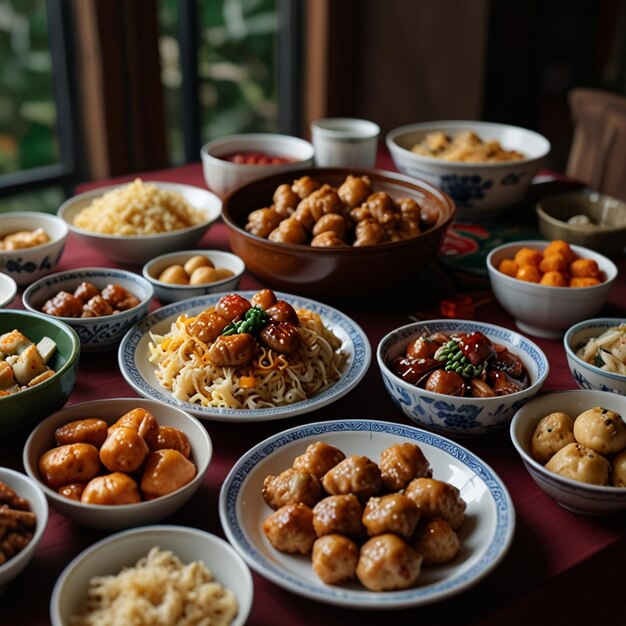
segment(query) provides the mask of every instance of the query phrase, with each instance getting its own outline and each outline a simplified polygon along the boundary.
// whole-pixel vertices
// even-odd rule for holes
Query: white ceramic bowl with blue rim
[[[55,215],[51,215],[43,212],[7,212],[0,215],[0,240],[9,234],[19,231],[33,231],[41,227],[48,236],[49,242],[40,245],[14,250],[0,250],[0,271],[12,278],[18,286],[25,286],[54,271],[64,251],[68,233],[68,228],[64,221]]]
[[[497,474],[472,452],[441,436],[410,426],[375,420],[340,420],[302,425],[271,436],[244,454],[233,467],[221,489],[219,503],[220,519],[227,537],[253,570],[271,581],[292,592],[314,600],[340,606],[364,609],[396,609],[420,606],[445,599],[464,591],[482,579],[498,565],[511,545],[515,526],[515,511],[507,489]],[[326,585],[316,575],[311,567],[310,556],[298,556],[280,553],[271,546],[262,530],[264,519],[273,512],[266,504],[261,494],[264,479],[268,474],[276,475],[292,465],[294,458],[304,452],[308,445],[318,440],[336,446],[346,454],[366,456],[378,464],[382,450],[396,443],[417,443],[429,461],[435,478],[449,482],[457,487],[467,504],[466,523],[458,530],[462,548],[458,558],[440,567],[423,567],[416,588],[380,593],[368,591],[357,582],[339,586]]]
[[[155,184],[159,189],[179,194],[193,207],[203,214],[204,219],[196,225],[163,233],[148,235],[127,236],[98,233],[74,226],[74,219],[78,213],[107,192],[126,185],[117,185],[100,188],[79,194],[69,199],[59,207],[57,214],[66,224],[71,232],[89,246],[110,260],[120,263],[141,266],[153,257],[173,251],[191,248],[221,216],[221,200],[213,193],[205,189],[189,185],[157,181],[144,181],[145,184]]]
[[[528,189],[533,178],[551,149],[549,141],[541,135],[533,131],[510,125],[478,121],[454,120],[425,122],[403,126],[389,132],[386,141],[395,165],[402,172],[435,185],[454,199],[457,207],[457,218],[486,219],[492,218],[520,200]],[[491,163],[453,162],[413,153],[410,148],[422,141],[428,134],[439,131],[453,136],[464,131],[473,131],[484,141],[498,140],[505,150],[515,150],[527,156],[522,160]]]
[[[85,268],[56,273],[41,279],[26,289],[22,297],[24,306],[32,312],[51,317],[41,311],[45,302],[53,297],[61,291],[72,293],[83,282],[89,282],[101,290],[109,284],[119,285],[137,297],[141,301],[138,305],[125,311],[106,316],[90,318],[55,317],[73,328],[80,338],[82,352],[100,352],[116,348],[124,335],[133,325],[146,316],[153,296],[153,287],[146,279],[131,271],[107,268]]]
[[[17,293],[17,285],[13,278],[6,274],[0,272],[0,308],[4,308],[11,304]]]
[[[161,386],[155,374],[155,366],[149,362],[151,333],[162,334],[167,333],[173,322],[183,313],[192,316],[214,306],[224,294],[213,294],[194,299],[185,300],[162,307],[131,328],[121,342],[118,353],[118,360],[122,375],[135,391],[146,398],[153,398],[167,404],[181,408],[202,419],[233,422],[252,422],[282,419],[311,412],[338,400],[352,390],[365,376],[371,360],[371,346],[365,333],[353,320],[338,310],[310,299],[275,291],[277,299],[283,299],[296,308],[306,308],[319,314],[325,324],[342,341],[339,349],[347,353],[348,359],[341,377],[338,381],[314,396],[306,400],[272,408],[243,409],[207,407],[174,398],[170,391]],[[257,291],[235,291],[249,300]]]
[[[574,245],[569,246],[577,257],[596,261],[599,269],[604,275],[605,280],[599,284],[585,287],[559,287],[524,281],[500,272],[498,268],[502,260],[514,258],[515,254],[524,247],[542,251],[546,248],[549,242],[538,240],[526,240],[502,244],[496,247],[487,255],[486,264],[493,292],[498,302],[515,320],[516,326],[525,333],[542,338],[561,339],[567,328],[580,321],[591,318],[601,310],[618,275],[618,268],[610,259],[589,249]]]
[[[43,492],[37,483],[26,475],[11,469],[0,467],[0,481],[15,491],[18,496],[26,499],[29,503],[30,509],[36,516],[36,526],[33,536],[24,549],[0,565],[0,593],[5,591],[10,582],[23,572],[35,555],[46,528],[48,519],[48,504]]]
[[[577,389],[579,390],[558,391],[541,394],[523,406],[515,415],[511,423],[510,432],[511,439],[527,470],[537,485],[565,509],[582,514],[608,514],[626,510],[626,488],[593,485],[561,476],[547,469],[533,458],[530,452],[532,436],[539,420],[552,412],[563,411],[574,419],[584,411],[598,406],[618,412],[622,418],[626,417],[626,396],[604,391]]]
[[[79,611],[86,596],[90,580],[99,576],[116,575],[125,567],[133,566],[154,547],[170,551],[180,559],[184,565],[200,560],[211,572],[215,581],[235,594],[238,605],[238,613],[229,626],[243,626],[246,622],[252,606],[254,591],[252,576],[246,564],[232,547],[224,540],[203,530],[173,525],[156,525],[120,532],[103,539],[82,552],[68,564],[55,583],[50,602],[50,615],[52,626],[65,626],[70,623],[70,618]]]
[[[549,371],[548,359],[539,347],[522,335],[503,327],[473,321],[444,319],[412,323],[391,331],[380,342],[377,349],[377,359],[386,389],[393,401],[404,414],[417,424],[448,436],[465,437],[479,436],[501,430],[507,426],[517,410],[538,392],[546,379]],[[433,392],[408,383],[392,372],[389,365],[396,357],[404,355],[408,344],[426,331],[430,333],[439,332],[448,334],[481,332],[493,342],[503,345],[512,353],[519,357],[528,372],[531,383],[526,389],[509,395],[483,398],[459,397]]]
[[[241,258],[229,252],[217,250],[188,250],[170,253],[156,257],[144,265],[142,272],[143,276],[153,285],[155,296],[163,303],[169,303],[190,298],[194,298],[213,293],[220,293],[237,290],[245,269],[245,264]],[[211,283],[195,284],[179,284],[162,282],[159,278],[163,271],[174,265],[183,265],[190,259],[197,256],[202,256],[208,259],[215,268],[231,270],[232,276]]]
[[[199,488],[208,469],[213,455],[212,442],[203,424],[184,411],[155,401],[141,398],[110,398],[79,403],[60,409],[38,424],[33,430],[25,443],[22,458],[26,472],[42,489],[51,506],[61,514],[77,523],[90,528],[116,530],[158,522],[166,518],[186,503]],[[184,431],[191,445],[190,459],[196,467],[196,473],[192,480],[175,491],[153,499],[131,504],[115,505],[88,504],[65,497],[45,484],[39,470],[39,460],[45,452],[55,447],[54,434],[56,429],[70,422],[87,418],[103,419],[110,426],[128,412],[136,408],[144,408],[152,414],[160,426],[168,426]]]
[[[574,325],[566,332],[563,340],[568,366],[573,377],[578,387],[584,389],[592,389],[617,393],[626,395],[626,375],[608,371],[599,366],[587,362],[577,355],[578,350],[584,346],[591,339],[596,338],[605,332],[621,325],[626,325],[626,318],[598,318],[586,320]]]

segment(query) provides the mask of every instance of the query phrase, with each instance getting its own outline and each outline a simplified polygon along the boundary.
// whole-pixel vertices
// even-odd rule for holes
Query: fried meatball
[[[293,215],[290,217],[282,220],[278,226],[268,235],[268,239],[272,241],[281,243],[304,244],[308,243],[308,234],[306,229]]]
[[[616,487],[626,487],[626,449],[615,456],[612,461],[611,484]]]
[[[533,434],[531,442],[531,454],[535,460],[544,465],[555,453],[566,445],[575,441],[573,430],[574,423],[570,416],[563,412],[554,412],[542,418],[538,423]]]
[[[127,427],[137,431],[139,435],[143,438],[149,446],[156,442],[159,434],[159,426],[155,417],[145,408],[138,407],[129,411],[117,420],[110,428]]]
[[[110,474],[96,477],[91,480],[86,486],[81,495],[80,502],[88,504],[111,505],[133,504],[140,502],[141,498],[137,484],[130,476],[121,472],[115,472]]]
[[[608,485],[610,465],[607,459],[593,450],[579,443],[570,443],[555,453],[545,466],[549,470],[567,478],[597,485]]]
[[[595,407],[582,413],[574,420],[573,433],[575,438],[578,442],[600,454],[607,455],[618,453],[626,447],[626,424],[622,418],[617,412],[601,407]]]
[[[191,454],[191,445],[189,439],[184,431],[170,426],[160,426],[158,432],[156,439],[149,447],[151,451],[163,449],[174,449],[181,453],[185,458],[189,458]]]
[[[292,191],[297,194],[300,199],[304,199],[315,191],[320,188],[321,184],[309,176],[304,176],[294,181],[291,187]]]
[[[445,519],[434,517],[436,518],[428,518],[420,521],[410,542],[413,548],[417,550],[423,557],[423,561],[424,565],[438,565],[446,563],[454,559],[460,551],[460,539],[456,533]]]
[[[322,494],[320,482],[317,477],[304,470],[289,468],[276,476],[270,475],[266,477],[263,484],[262,494],[265,501],[272,509],[278,509],[288,504],[303,503],[312,508],[321,498]]]
[[[353,245],[358,247],[363,246],[375,245],[383,242],[387,240],[387,235],[384,227],[379,222],[372,218],[367,218],[357,222],[355,230],[355,241]]]
[[[267,208],[267,207],[252,211],[248,216],[248,220],[245,226],[245,230],[252,234],[260,237],[267,238],[272,231],[277,228],[283,218],[272,208]]]
[[[316,539],[315,531],[313,525],[313,513],[311,508],[301,503],[293,503],[281,507],[266,518],[263,524],[263,531],[269,542],[276,550],[286,553],[298,553],[305,554],[310,551]]]
[[[326,584],[335,585],[343,583],[355,578],[357,565],[359,558],[359,548],[351,539],[339,534],[330,534],[317,539],[313,545],[312,560],[312,567],[319,578]]]
[[[344,247],[348,245],[345,241],[338,237],[335,233],[329,231],[327,232],[323,232],[313,237],[310,243],[311,247]]]
[[[346,458],[344,453],[336,447],[324,442],[316,442],[309,445],[303,454],[295,458],[292,466],[295,469],[301,469],[307,471],[320,479],[331,469]]]
[[[364,500],[379,493],[382,485],[379,466],[365,456],[351,455],[336,465],[324,475],[322,482],[324,489],[331,495],[347,494],[351,493]]]
[[[300,197],[293,190],[289,184],[281,184],[276,189],[273,195],[274,210],[282,217],[287,217],[296,207],[300,200]]]
[[[141,466],[148,455],[149,449],[145,441],[136,430],[122,426],[110,429],[108,435],[99,452],[102,464],[111,472],[134,472]]]
[[[347,226],[345,218],[341,215],[333,213],[329,213],[321,216],[317,221],[313,227],[312,233],[314,237],[326,232],[334,234],[339,239],[343,241],[345,238],[347,230]]]
[[[440,517],[446,520],[454,530],[458,529],[463,523],[466,504],[462,498],[459,489],[451,484],[440,480],[429,478],[417,478],[410,482],[404,493],[414,501],[422,517]]]
[[[365,530],[361,520],[363,512],[363,507],[359,499],[353,494],[329,496],[319,501],[313,508],[313,524],[318,537],[335,533],[357,538],[364,536]]]
[[[54,435],[55,439],[57,445],[64,445],[74,443],[88,443],[94,445],[97,449],[101,446],[107,437],[108,425],[104,420],[93,418],[84,419],[72,421],[57,428]]]
[[[45,484],[56,490],[65,485],[73,483],[86,483],[100,472],[100,462],[97,448],[91,444],[83,443],[74,443],[57,447],[47,451],[40,457],[38,465],[40,474]]]
[[[339,186],[337,193],[345,205],[351,209],[362,205],[373,192],[370,180],[367,176],[356,177],[352,175],[348,175],[345,181]]]
[[[414,501],[404,494],[390,494],[380,497],[371,497],[366,504],[363,514],[362,521],[367,530],[369,536],[381,535],[387,533],[393,533],[407,540],[412,535],[420,516],[417,506]]]
[[[176,449],[162,449],[149,453],[141,477],[141,491],[147,499],[153,499],[173,492],[190,482],[196,475],[197,471],[195,465]]]
[[[384,534],[372,538],[362,546],[356,570],[357,577],[366,588],[372,591],[385,591],[409,588],[415,583],[421,571],[422,556],[396,535],[392,534]]]
[[[393,444],[381,453],[381,460],[379,464],[383,487],[388,491],[398,491],[405,488],[412,479],[420,477],[432,477],[432,472],[429,463],[419,446],[412,443]]]

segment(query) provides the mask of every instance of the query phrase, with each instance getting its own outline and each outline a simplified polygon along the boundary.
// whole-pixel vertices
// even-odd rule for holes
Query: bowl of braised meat
[[[129,271],[106,268],[86,268],[57,273],[39,280],[26,289],[23,295],[23,304],[30,311],[59,319],[73,328],[79,336],[82,352],[101,352],[115,348],[128,329],[146,315],[154,293],[152,285],[145,278]]]
[[[499,326],[464,320],[430,320],[410,324],[391,331],[380,342],[377,351],[377,359],[387,392],[404,414],[419,425],[449,436],[469,437],[482,435],[497,431],[507,426],[516,411],[539,391],[549,372],[548,360],[539,347],[518,333]]]
[[[265,177],[238,188],[224,199],[222,213],[233,252],[244,260],[246,268],[270,288],[327,301],[370,298],[404,289],[436,258],[444,233],[454,217],[455,204],[448,196],[430,184],[401,175],[382,171],[344,168],[309,168]]]

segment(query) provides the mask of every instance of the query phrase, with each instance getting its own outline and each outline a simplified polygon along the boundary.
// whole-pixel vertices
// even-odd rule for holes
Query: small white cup
[[[370,121],[352,118],[326,118],[313,121],[311,127],[313,144],[315,152],[315,163],[319,166],[332,166],[373,168],[376,161],[377,145],[380,132],[379,126]]]

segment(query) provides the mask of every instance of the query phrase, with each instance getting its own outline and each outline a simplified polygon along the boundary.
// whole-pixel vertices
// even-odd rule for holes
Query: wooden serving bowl
[[[455,214],[455,204],[449,196],[428,183],[402,175],[384,171],[343,168],[309,168],[269,176],[244,185],[231,192],[223,201],[222,218],[228,228],[228,236],[232,251],[243,259],[248,270],[268,287],[326,301],[354,299],[384,295],[407,287],[436,257],[443,237]],[[343,183],[348,175],[369,176],[374,191],[385,191],[395,199],[409,197],[437,212],[437,219],[433,226],[416,237],[402,241],[385,243],[364,247],[313,247],[306,245],[279,243],[250,234],[244,229],[248,216],[253,210],[271,206],[273,193],[280,184],[292,182],[305,175],[337,188]]]

